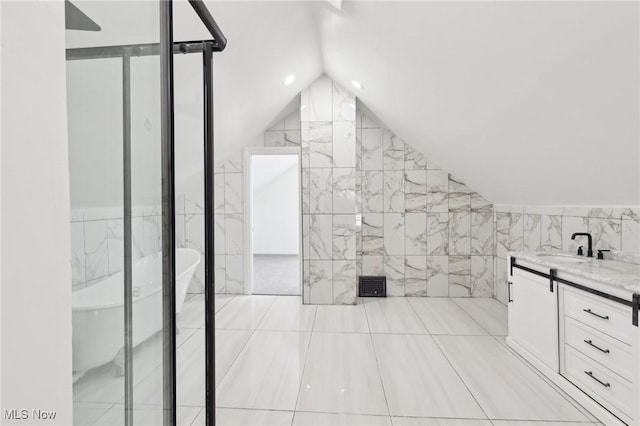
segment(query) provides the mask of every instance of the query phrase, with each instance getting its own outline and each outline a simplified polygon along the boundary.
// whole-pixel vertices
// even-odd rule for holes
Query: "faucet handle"
[[[579,246],[577,250],[577,255],[581,255],[585,254],[583,252],[583,246]]]
[[[606,249],[598,249],[597,259],[604,259],[604,252],[609,252],[612,250]]]

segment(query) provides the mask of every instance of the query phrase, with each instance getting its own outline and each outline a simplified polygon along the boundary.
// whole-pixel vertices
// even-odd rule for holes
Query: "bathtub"
[[[73,292],[72,298],[73,356],[73,370],[81,375],[88,369],[103,365],[116,359],[116,355],[120,355],[124,345],[124,297],[123,292],[124,272],[119,272],[89,287]],[[162,260],[160,252],[140,259],[133,266],[133,346],[138,345],[162,329]],[[176,250],[176,314],[180,314],[189,284],[201,259],[200,253],[192,249],[180,248]],[[122,361],[115,360],[118,371],[122,371]]]

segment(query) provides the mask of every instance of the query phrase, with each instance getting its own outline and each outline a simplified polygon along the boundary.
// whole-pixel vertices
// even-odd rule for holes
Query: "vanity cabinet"
[[[601,264],[587,264],[588,260],[584,261],[589,278],[575,275],[576,268],[560,269],[561,263],[534,262],[534,255],[526,253],[521,260],[517,252],[515,257],[510,256],[508,266],[508,312],[509,328],[507,344],[553,382],[584,406],[602,422],[607,425],[640,425],[640,329],[637,324],[640,307],[640,296],[637,291],[597,281],[592,271]]]
[[[558,334],[558,316],[556,288],[556,284],[545,278],[515,268],[509,278],[509,293],[508,316],[509,335],[513,342],[519,345],[530,353],[546,366],[554,371],[559,372]]]

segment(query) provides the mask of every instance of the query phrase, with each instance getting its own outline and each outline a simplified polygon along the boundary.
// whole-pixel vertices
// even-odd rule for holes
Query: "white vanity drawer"
[[[565,325],[565,342],[571,345],[576,349],[582,352],[601,364],[619,374],[624,378],[631,381],[633,370],[633,362],[632,347],[615,339],[584,324],[571,318],[566,318]]]
[[[630,307],[578,290],[574,290],[569,288],[565,288],[564,295],[564,314],[573,318],[621,341],[627,344],[631,344],[634,330],[632,323],[632,316]]]
[[[614,373],[568,345],[565,345],[565,374],[567,378],[596,400],[627,423],[631,422],[630,416],[633,412],[632,408],[633,396],[633,387],[631,383]]]

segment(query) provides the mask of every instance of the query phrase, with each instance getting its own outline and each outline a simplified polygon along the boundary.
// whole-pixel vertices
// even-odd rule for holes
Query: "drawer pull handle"
[[[610,353],[610,350],[608,349],[603,349],[600,347],[594,344],[593,344],[592,340],[584,340],[584,342],[598,350],[604,353]]]
[[[602,319],[609,320],[609,316],[603,316],[593,312],[590,308],[588,309],[583,309],[583,311],[590,314]]]
[[[592,371],[585,371],[585,375],[586,374],[593,379],[605,387],[609,387],[611,386],[609,382],[606,383],[602,381],[593,375]]]

